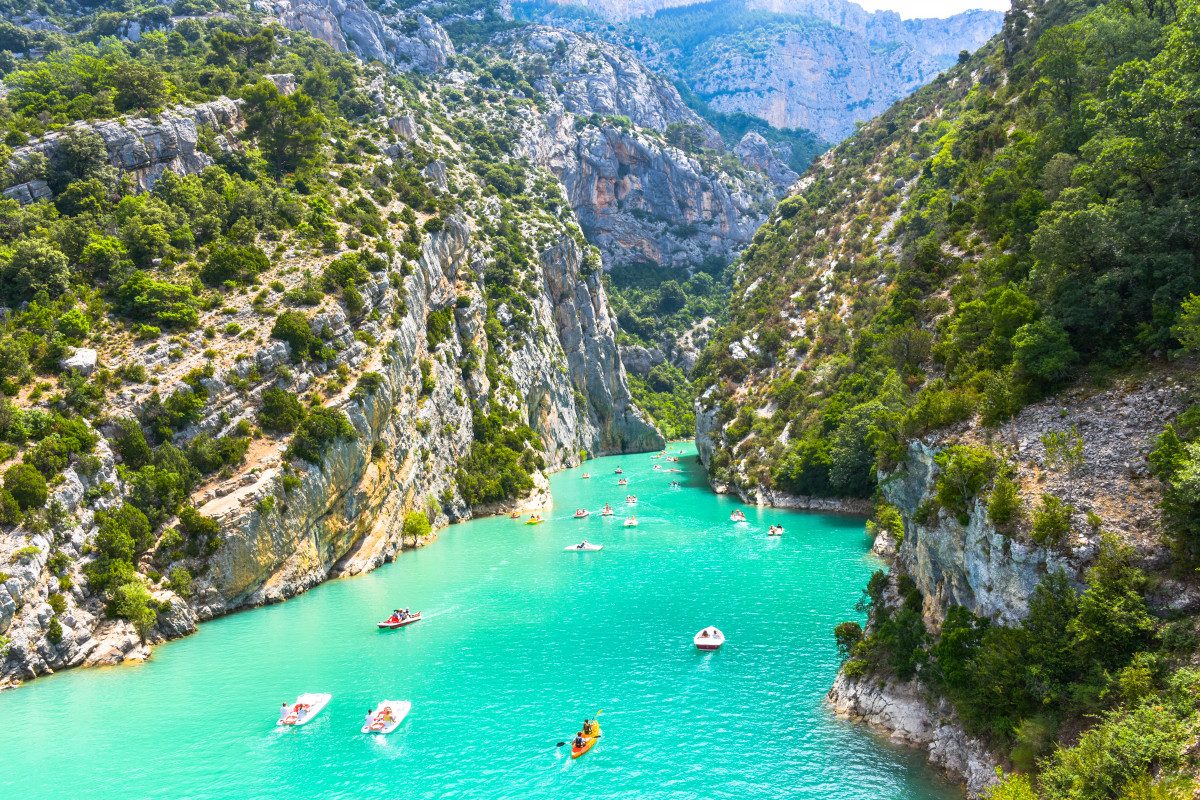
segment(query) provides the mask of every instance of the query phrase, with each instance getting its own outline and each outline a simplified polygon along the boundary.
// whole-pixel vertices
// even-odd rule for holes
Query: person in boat
[[[586,742],[583,736],[582,732],[578,732],[572,744],[575,749],[579,749],[585,746]]]
[[[389,723],[393,721],[391,705],[384,707],[384,708],[380,715],[381,720],[386,723]]]
[[[365,718],[364,725],[368,727],[372,726],[376,722],[376,717],[373,709],[369,709],[367,713]]]
[[[589,719],[584,720],[582,733],[587,736],[590,736],[594,734],[594,725],[593,721]]]
[[[289,716],[290,710],[288,705],[285,700],[282,704],[280,714],[280,721],[285,720]]]

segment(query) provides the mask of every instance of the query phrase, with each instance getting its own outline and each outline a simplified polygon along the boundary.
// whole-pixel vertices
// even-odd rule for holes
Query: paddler
[[[585,746],[586,742],[583,736],[582,732],[578,732],[573,742],[573,747],[576,749],[580,749]]]

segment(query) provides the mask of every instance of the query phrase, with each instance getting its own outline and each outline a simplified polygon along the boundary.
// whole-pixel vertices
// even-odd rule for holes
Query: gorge
[[[1193,376],[1200,336],[1195,195],[1197,4],[1018,0],[1003,19],[981,11],[946,20],[905,20],[838,2],[523,3],[425,0],[179,0],[170,6],[55,3],[6,11],[0,26],[3,198],[0,204],[0,687],[38,680],[3,697],[27,722],[40,712],[19,698],[53,671],[147,660],[152,647],[231,611],[288,600],[331,578],[370,572],[471,517],[536,510],[584,496],[561,481],[592,458],[648,452],[694,432],[701,467],[682,489],[706,520],[666,502],[672,546],[749,572],[800,547],[770,607],[821,645],[798,651],[759,628],[785,692],[804,698],[803,711],[746,699],[764,717],[719,747],[761,744],[781,718],[825,760],[838,746],[863,755],[870,786],[784,769],[778,784],[849,796],[939,796],[945,789],[857,731],[823,738],[847,716],[916,748],[974,795],[993,799],[1191,797],[1196,783],[1200,435]],[[862,524],[788,513],[788,537],[758,551],[768,507],[865,515],[875,554],[827,536]],[[704,591],[671,557],[644,571],[665,583],[636,605],[665,613]],[[822,550],[844,568],[813,611],[795,580],[819,570]],[[748,530],[715,524],[734,501],[705,493],[697,482],[756,507]],[[491,518],[461,529],[490,542],[499,563],[511,519]],[[599,559],[544,568],[547,581],[593,580]],[[291,604],[218,623],[233,628],[293,614]],[[740,773],[765,793],[773,780],[746,763]],[[356,594],[382,577],[323,588]],[[82,684],[126,671],[54,677]],[[518,533],[570,531],[570,519]],[[581,602],[568,592],[542,598],[549,605]]]

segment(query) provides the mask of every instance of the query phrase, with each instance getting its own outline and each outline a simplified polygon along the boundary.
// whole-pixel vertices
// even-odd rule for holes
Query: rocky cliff
[[[962,50],[975,51],[1000,29],[1002,14],[990,11],[969,11],[943,19],[903,19],[892,11],[869,12],[847,0],[724,0],[702,3],[695,0],[598,1],[556,0],[562,7],[584,7],[601,16],[603,23],[569,18],[564,23],[595,30],[599,35],[635,46],[651,65],[679,80],[717,112],[751,114],[778,128],[808,129],[823,141],[836,142],[853,133],[856,123],[870,119],[954,63]]]
[[[132,179],[143,190],[151,189],[163,172],[169,170],[180,175],[195,174],[214,163],[211,156],[199,149],[200,131],[207,128],[214,136],[214,145],[227,152],[233,146],[231,139],[244,125],[238,100],[221,99],[193,106],[179,106],[168,109],[155,117],[78,123],[71,128],[96,133],[103,142],[112,166]],[[42,164],[52,164],[69,133],[64,131],[49,134],[31,143],[14,149],[10,163],[17,172],[28,172],[28,165],[40,158]],[[3,188],[3,195],[24,204],[50,197],[52,192],[44,176]]]
[[[896,100],[923,85],[955,61],[960,50],[974,51],[995,33],[1000,24],[1000,14],[974,10],[947,20],[922,20],[917,24],[905,24],[893,13],[874,14],[861,30],[832,24],[793,23],[783,20],[772,26],[712,38],[687,55],[684,67],[692,89],[718,111],[750,113],[780,128],[801,128],[812,131],[826,141],[839,141],[854,131],[855,124],[876,117]]]
[[[365,61],[376,60],[394,69],[430,72],[443,68],[454,54],[454,47],[446,31],[422,13],[402,13],[382,15],[360,0],[256,0],[256,7],[288,28],[304,31],[343,52],[353,52]]]
[[[650,263],[688,273],[708,261],[727,263],[743,248],[773,202],[775,189],[768,173],[777,167],[766,159],[747,170],[732,168],[719,157],[725,146],[715,131],[685,105],[671,83],[651,72],[626,49],[553,27],[529,26],[504,43],[505,50],[530,63],[545,59],[546,74],[532,81],[545,100],[541,114],[526,125],[520,146],[529,159],[550,169],[560,178],[588,239],[600,248],[605,265]],[[698,146],[687,151],[669,143],[664,136],[672,127],[694,131]]]
[[[461,467],[486,435],[475,419],[484,413],[531,428],[534,493],[516,503],[546,504],[545,473],[580,462],[581,456],[659,448],[663,440],[633,405],[615,341],[616,328],[595,263],[552,175],[532,172],[523,214],[482,184],[444,118],[437,88],[401,96],[377,81],[370,90],[379,115],[357,129],[373,142],[358,165],[337,167],[340,174],[409,168],[426,197],[442,197],[453,212],[403,223],[412,210],[390,195],[378,202],[345,190],[334,201],[355,201],[390,221],[375,249],[382,261],[358,277],[353,305],[326,282],[315,307],[305,311],[310,335],[322,343],[320,357],[304,356],[272,334],[276,315],[333,263],[357,256],[353,248],[315,250],[299,235],[287,234],[274,250],[258,298],[237,292],[201,311],[197,325],[170,338],[131,334],[114,319],[84,358],[67,359],[88,372],[153,375],[153,380],[133,381],[110,397],[94,459],[65,469],[44,515],[0,533],[0,629],[6,657],[0,662],[0,684],[26,680],[67,667],[146,658],[152,643],[191,632],[198,622],[246,606],[279,601],[331,577],[366,571],[425,541],[405,528],[406,512],[419,511],[437,527],[476,512],[462,494]],[[173,521],[155,532],[156,543],[136,566],[153,599],[152,626],[140,633],[130,621],[109,615],[104,596],[92,590],[84,570],[98,557],[98,512],[120,508],[134,490],[132,473],[108,444],[120,419],[143,418],[161,399],[199,391],[203,401],[195,420],[169,438],[175,448],[250,433],[245,458],[199,483],[188,500],[218,530],[202,548],[179,548]],[[148,187],[168,172],[183,176],[205,166],[191,127],[168,142],[163,118],[91,125],[100,133],[117,131],[136,147],[110,146],[111,165]],[[351,429],[338,435],[311,461],[289,454],[290,436],[257,431],[265,391],[279,390],[344,414]],[[336,221],[332,241],[353,241],[360,231],[352,221]],[[166,578],[182,567],[191,574],[187,587]],[[227,123],[235,128],[237,105],[222,101]],[[202,112],[172,115],[170,131]],[[412,167],[414,150],[421,152],[423,171]],[[53,136],[30,147],[53,148]],[[450,206],[451,185],[461,193]]]

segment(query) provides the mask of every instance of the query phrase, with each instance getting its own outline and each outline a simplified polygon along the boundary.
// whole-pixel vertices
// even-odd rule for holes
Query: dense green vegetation
[[[265,433],[286,438],[282,510],[306,463],[320,465],[335,443],[360,437],[344,412],[324,405],[350,387],[348,402],[364,402],[384,389],[380,372],[364,372],[355,381],[338,342],[316,315],[338,305],[354,327],[354,346],[375,349],[385,365],[400,351],[394,340],[385,348],[363,325],[400,327],[408,311],[406,282],[427,238],[447,229],[456,211],[483,220],[471,237],[477,252],[458,280],[483,282],[488,353],[468,342],[458,363],[454,308],[435,308],[426,322],[428,347],[414,399],[422,406],[436,392],[438,370],[486,371],[490,395],[473,399],[475,444],[458,472],[462,494],[471,504],[507,499],[532,489],[532,472],[544,467],[541,438],[516,415],[497,409],[517,391],[505,355],[537,331],[532,301],[540,274],[537,254],[566,234],[584,242],[553,178],[512,156],[520,116],[538,100],[520,72],[497,56],[460,57],[458,66],[480,77],[464,91],[415,75],[386,75],[301,33],[265,25],[240,3],[182,0],[169,8],[45,8],[65,32],[34,31],[0,23],[0,73],[9,92],[0,102],[0,184],[46,181],[52,196],[27,204],[0,200],[0,299],[8,310],[0,320],[0,454],[8,464],[0,491],[0,523],[42,532],[64,526],[62,509],[50,497],[69,468],[90,480],[86,502],[102,501],[96,540],[85,545],[87,590],[103,599],[108,615],[129,619],[145,635],[163,610],[151,593],[167,588],[186,598],[221,542],[219,525],[190,504],[205,481],[231,479],[244,465],[252,441]],[[214,162],[196,175],[165,172],[148,192],[113,167],[102,139],[73,121],[147,117],[170,106],[224,97],[240,99],[245,130],[200,127],[198,148]],[[421,173],[436,157],[431,144],[411,142],[385,159],[381,148],[399,139],[379,122],[383,99],[363,91],[369,77],[380,77],[388,97],[459,139],[447,191]],[[63,369],[58,362],[82,345],[101,350],[99,367],[87,375]],[[273,339],[287,343],[293,364],[265,369],[250,359]],[[50,156],[9,157],[32,137],[66,131]],[[253,413],[238,423],[213,406],[225,390],[241,395]],[[65,593],[72,583],[71,557],[55,546],[47,563]],[[118,480],[97,480],[101,437],[116,454]],[[384,284],[398,296],[390,319],[378,311],[378,288]],[[481,35],[493,19],[484,17],[451,30],[455,37]],[[406,535],[424,536],[439,510],[433,500],[423,528],[405,524]],[[137,42],[115,36],[132,19],[144,29]],[[276,509],[274,495],[256,506],[262,516]],[[171,370],[183,359],[198,366],[181,376]],[[364,444],[377,459],[385,446],[377,441]],[[587,248],[587,269],[595,270],[598,256]],[[290,74],[297,89],[269,77]],[[158,353],[151,371],[137,361]],[[317,376],[297,388],[300,371]]]
[[[677,271],[643,264],[616,264],[607,275],[610,299],[620,327],[620,344],[661,349],[665,339],[679,336],[706,318],[718,320],[723,318],[729,297],[729,286],[721,264],[712,263],[681,281]],[[667,360],[651,369],[648,375],[630,375],[630,384],[636,402],[651,418],[668,439],[686,438],[694,432],[693,388],[689,376]]]
[[[1109,3],[1049,3],[1031,15],[1010,14],[1001,44],[985,49],[870,124],[828,156],[837,169],[818,169],[806,191],[783,202],[744,254],[737,271],[739,291],[749,291],[700,364],[700,387],[717,386],[723,445],[713,463],[717,476],[809,493],[869,496],[876,468],[891,466],[908,438],[977,415],[988,426],[1008,418],[1024,405],[1082,376],[1099,376],[1179,345],[1174,329],[1182,300],[1199,288],[1193,225],[1196,130],[1174,121],[1192,118],[1200,101],[1192,75],[1200,54],[1193,32],[1199,12],[1195,4]],[[747,413],[770,405],[770,416]],[[789,445],[778,442],[786,426]]]
[[[1174,671],[1186,663],[1197,642],[1189,621],[1167,624],[1153,618],[1146,607],[1147,576],[1131,563],[1132,552],[1106,534],[1082,592],[1061,571],[1046,576],[1030,598],[1028,615],[1017,626],[994,625],[959,606],[950,607],[937,637],[928,634],[921,618],[921,598],[911,580],[901,574],[897,579],[898,606],[890,606],[884,596],[890,579],[881,571],[871,579],[860,607],[871,614],[872,625],[866,635],[856,623],[843,623],[835,632],[850,677],[885,673],[906,680],[917,676],[951,700],[967,729],[1010,758],[1014,767],[1024,773],[1041,772],[1037,782],[1044,798],[1120,798],[1129,785],[1158,778],[1155,768],[1184,766],[1179,737],[1195,722],[1176,719],[1161,730],[1166,738],[1148,755],[1107,728],[1131,725],[1145,733],[1144,723],[1158,724],[1177,715],[1163,710],[1162,697],[1174,694],[1181,682],[1195,681],[1190,673]],[[1081,740],[1078,751],[1054,749],[1059,739],[1095,718],[1108,720]],[[1184,718],[1195,713],[1195,698],[1190,698]]]

